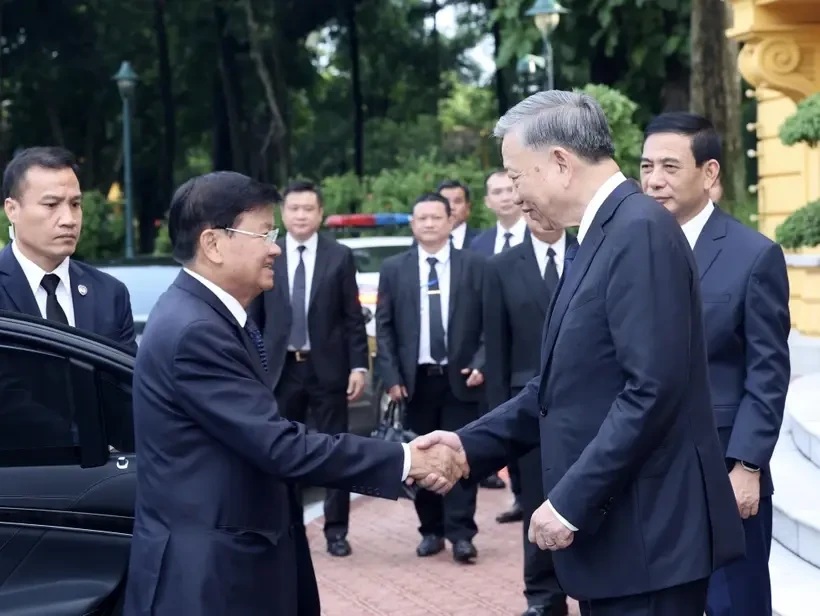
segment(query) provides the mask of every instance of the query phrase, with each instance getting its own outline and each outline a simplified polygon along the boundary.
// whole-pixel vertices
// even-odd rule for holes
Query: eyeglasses
[[[232,232],[244,235],[253,237],[264,238],[266,244],[272,244],[277,240],[279,232],[278,227],[266,233],[262,234],[233,228],[225,227],[223,230]]]

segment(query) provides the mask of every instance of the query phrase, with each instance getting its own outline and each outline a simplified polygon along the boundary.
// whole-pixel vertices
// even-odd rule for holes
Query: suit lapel
[[[239,337],[250,356],[254,370],[259,379],[268,386],[272,388],[272,374],[264,370],[259,353],[249,335],[239,324],[234,316],[221,300],[200,282],[182,270],[175,281],[174,285],[189,292],[205,302],[218,313],[227,320],[230,325],[238,330]]]
[[[0,254],[0,293],[5,293],[15,311],[33,316],[42,317],[41,313],[31,288],[19,263],[12,252],[10,244]]]
[[[409,314],[413,320],[411,331],[420,332],[420,321],[421,317],[420,310],[421,276],[419,261],[419,248],[417,245],[414,249],[407,252],[405,257],[406,261],[404,266],[398,273],[401,281],[406,279],[406,291],[407,299],[412,307]]]
[[[546,316],[550,301],[547,292],[546,283],[544,282],[543,273],[539,271],[539,267],[530,238],[527,235],[522,245],[522,249],[518,268],[524,287],[526,294],[530,295],[534,293],[537,304]]]
[[[328,254],[330,247],[326,241],[321,236],[317,236],[317,241],[316,254],[314,262],[314,269],[311,284],[310,297],[308,301],[308,308],[312,307],[313,302],[315,298],[317,290],[326,271],[330,260],[330,255]]]
[[[94,312],[95,300],[94,289],[85,278],[82,268],[73,261],[69,261],[69,268],[71,293],[76,327],[86,331],[95,331],[95,317]],[[79,292],[81,286],[85,289],[85,294]]]
[[[450,264],[449,301],[447,327],[448,332],[452,329],[448,326],[454,322],[454,317],[457,303],[460,293],[456,292],[461,280],[463,268],[463,257],[460,251],[451,249]]]
[[[594,257],[605,238],[604,225],[613,215],[622,201],[632,194],[637,192],[633,184],[627,180],[619,185],[606,199],[596,214],[573,262],[568,276],[562,276],[551,304],[551,311],[548,316],[548,324],[542,353],[544,366],[549,360],[563,319],[567,311],[570,302],[589,268]]]
[[[286,238],[282,238],[278,243],[281,250],[281,255],[274,260],[275,285],[277,285],[284,289],[286,295],[289,299],[290,295],[288,273],[287,250],[287,243]]]
[[[696,242],[693,250],[699,273],[700,280],[702,280],[722,250],[722,239],[726,236],[727,230],[727,223],[722,213],[716,206],[699,236]]]

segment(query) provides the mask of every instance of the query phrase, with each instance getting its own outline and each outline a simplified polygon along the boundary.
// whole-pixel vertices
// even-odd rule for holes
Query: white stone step
[[[814,566],[820,568],[820,467],[815,466],[798,450],[793,440],[786,433],[782,433],[771,462],[771,471],[775,486],[773,498],[773,535],[776,540],[793,553]]]
[[[799,451],[816,466],[820,468],[820,373],[815,373],[796,378],[790,384],[786,402],[786,412],[789,417],[789,428],[791,432],[791,437]],[[816,488],[820,492],[820,485]]]
[[[820,613],[820,570],[810,565],[775,541],[772,545],[769,566],[772,588],[772,606],[776,616],[805,616]]]

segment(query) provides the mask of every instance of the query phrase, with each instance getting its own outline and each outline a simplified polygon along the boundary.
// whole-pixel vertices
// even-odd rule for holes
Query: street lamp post
[[[117,74],[112,77],[117,84],[123,105],[123,152],[125,196],[125,250],[127,259],[134,258],[133,213],[131,142],[131,105],[138,77],[128,61],[123,61]]]
[[[567,10],[554,0],[535,0],[532,7],[525,14],[534,18],[534,23],[542,35],[543,40],[547,82],[546,89],[550,90],[554,89],[553,48],[551,43],[550,36],[558,25],[560,20],[560,16],[568,12]]]

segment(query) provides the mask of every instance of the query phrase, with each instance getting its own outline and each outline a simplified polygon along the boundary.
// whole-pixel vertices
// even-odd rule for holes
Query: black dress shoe
[[[418,546],[416,552],[418,557],[428,557],[440,553],[445,547],[444,538],[433,535],[425,535]]]
[[[504,524],[523,521],[523,512],[517,500],[516,500],[510,509],[496,516],[496,522],[500,524]]]
[[[453,545],[453,557],[456,562],[465,563],[471,563],[477,556],[477,550],[470,540],[457,540]]]
[[[487,477],[479,482],[480,487],[491,489],[503,489],[506,487],[506,483],[496,474],[494,474]]]
[[[329,539],[327,543],[327,550],[330,555],[337,557],[344,557],[348,556],[353,552],[349,543],[345,538],[338,538],[336,539]]]
[[[521,616],[549,616],[546,606],[530,606],[523,612],[522,612]]]

